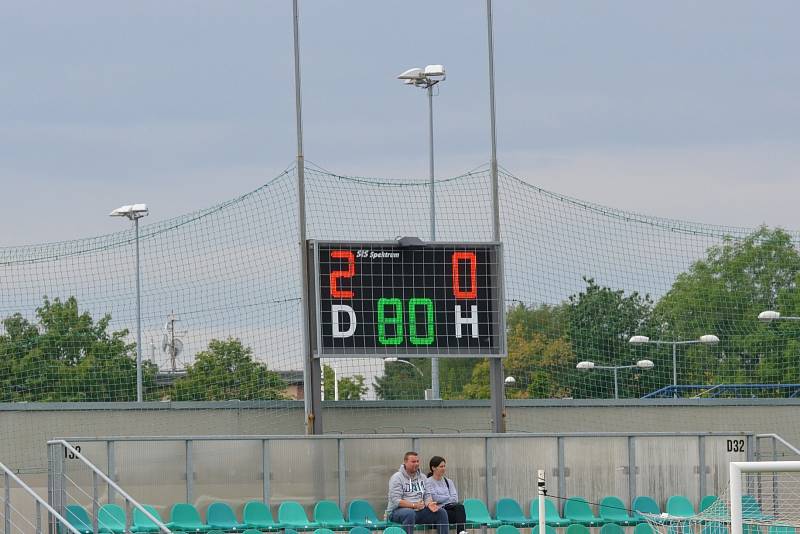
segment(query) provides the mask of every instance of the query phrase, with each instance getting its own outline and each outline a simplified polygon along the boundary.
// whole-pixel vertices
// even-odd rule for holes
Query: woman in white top
[[[446,468],[446,460],[440,456],[433,456],[429,462],[430,471],[426,483],[427,490],[430,494],[432,499],[447,512],[449,524],[454,527],[459,534],[466,534],[465,530],[466,516],[464,506],[459,501],[458,493],[454,482],[445,476]]]

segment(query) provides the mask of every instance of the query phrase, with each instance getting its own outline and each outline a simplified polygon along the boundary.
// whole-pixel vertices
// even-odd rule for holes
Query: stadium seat
[[[709,508],[717,501],[718,497],[713,495],[707,495],[701,498],[699,505],[699,512],[703,512]]]
[[[670,516],[684,518],[692,517],[696,515],[693,504],[685,496],[679,495],[673,495],[668,498],[666,504],[666,511]]]
[[[314,521],[318,523],[321,527],[337,531],[348,531],[355,526],[359,526],[354,523],[346,521],[336,502],[328,500],[321,500],[315,505],[314,512]]]
[[[144,533],[157,532],[160,530],[157,524],[155,523],[140,510],[137,508],[133,508],[133,519],[130,531],[134,533]],[[150,505],[142,505],[144,509],[159,521],[165,523],[155,508]]]
[[[557,534],[557,532],[555,527],[550,525],[551,524],[546,524],[545,529],[545,534]],[[537,525],[532,528],[531,534],[540,534],[540,525]]]
[[[760,505],[754,496],[747,494],[742,494],[742,518],[745,519],[764,520],[766,521],[774,519],[774,517],[763,514]]]
[[[278,522],[283,524],[288,527],[298,531],[313,531],[321,526],[314,521],[309,520],[303,507],[295,501],[283,501],[278,508]]]
[[[243,514],[243,522],[249,528],[256,529],[263,532],[270,532],[282,530],[285,525],[275,522],[269,507],[263,501],[249,501],[244,505]]]
[[[616,523],[605,523],[600,529],[600,534],[624,534],[625,530],[622,526]]]
[[[170,522],[166,524],[170,530],[180,530],[187,533],[196,532],[205,532],[212,529],[207,524],[203,523],[197,510],[193,505],[186,503],[177,503],[172,506],[170,516]]]
[[[636,525],[639,521],[634,517],[629,514],[627,509],[622,500],[615,496],[607,496],[602,499],[599,506],[599,516],[607,523],[613,523],[624,526]]]
[[[705,524],[701,530],[701,534],[728,534],[728,530],[727,526],[723,523],[717,522],[711,522],[706,524]]]
[[[369,528],[362,526],[357,526],[350,529],[349,534],[371,534],[371,530]]]
[[[640,522],[644,522],[645,518],[637,512],[641,512],[657,516],[661,515],[661,511],[655,500],[648,496],[638,496],[633,500],[632,507],[634,511],[634,515]]]
[[[121,534],[126,531],[126,514],[123,508],[116,504],[110,503],[101,506],[97,512],[98,528],[98,532],[102,533]]]
[[[406,534],[406,530],[402,528],[397,526],[388,526],[383,532],[383,534]]]
[[[588,502],[582,497],[571,497],[566,500],[564,507],[564,516],[571,522],[581,524],[587,526],[598,526],[603,524],[603,520],[594,514]]]
[[[93,527],[87,511],[84,507],[78,504],[73,504],[65,506],[65,518],[69,523],[72,526],[82,534],[93,534]]]
[[[571,521],[560,516],[553,502],[549,499],[545,498],[545,521],[548,526],[561,527],[567,526],[572,522]],[[532,521],[539,523],[538,502],[538,498],[531,501],[530,508],[530,514]]]
[[[379,520],[374,510],[368,501],[359,499],[351,502],[348,508],[348,518],[349,522],[355,525],[362,526],[374,530],[381,530],[394,524],[387,521]]]
[[[770,525],[768,532],[768,534],[796,534],[796,530],[795,527],[788,525]]]
[[[586,526],[575,523],[577,524],[572,524],[567,527],[564,534],[590,534],[590,529]]]
[[[314,530],[313,534],[335,534],[333,530],[326,528],[318,528]]]
[[[218,529],[214,529],[207,531],[207,533],[205,534],[224,534],[226,533],[222,530]]]
[[[502,525],[502,521],[494,519],[492,519],[486,506],[480,499],[465,499],[463,502],[466,514],[466,519],[468,524],[482,526],[486,526],[490,528],[496,528]]]
[[[234,512],[229,505],[223,502],[214,502],[207,508],[206,517],[206,523],[213,528],[231,532],[242,531],[249,526],[244,523],[239,522]]]
[[[649,523],[643,522],[638,524],[634,527],[633,534],[656,534],[652,526]]]
[[[509,524],[500,525],[496,530],[495,534],[520,534],[520,532],[516,526]]]
[[[495,517],[505,525],[511,525],[520,528],[526,528],[531,527],[538,522],[525,516],[518,502],[512,498],[502,498],[496,502],[496,512]]]

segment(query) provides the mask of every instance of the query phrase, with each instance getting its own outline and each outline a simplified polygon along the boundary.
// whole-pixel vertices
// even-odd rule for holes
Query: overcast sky
[[[799,229],[795,205],[800,195],[800,43],[800,3],[793,1],[566,1],[494,0],[498,147],[500,164],[529,183],[586,200],[654,215],[736,226],[770,224]],[[291,164],[295,154],[291,0],[130,2],[7,0],[0,18],[0,222],[3,245],[60,241],[121,230],[123,222],[106,216],[117,205],[147,202],[156,221],[231,199],[264,183]],[[427,176],[427,104],[424,92],[393,79],[406,68],[441,62],[449,73],[434,101],[437,176],[454,176],[489,160],[487,47],[484,0],[300,0],[305,150],[307,159],[338,174],[423,179]]]

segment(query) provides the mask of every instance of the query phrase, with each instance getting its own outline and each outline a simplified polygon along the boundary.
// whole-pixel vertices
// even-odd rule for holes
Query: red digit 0
[[[453,290],[454,294],[457,299],[473,299],[477,298],[477,262],[475,252],[454,252],[452,256],[452,276]],[[469,291],[462,291],[460,285],[459,262],[463,260],[469,261],[470,265],[470,287]]]
[[[337,287],[337,280],[340,278],[352,278],[355,274],[355,259],[353,254],[351,251],[343,250],[333,250],[330,254],[331,258],[336,259],[347,259],[348,263],[348,266],[347,270],[338,270],[330,272],[330,292],[332,298],[351,298],[355,295],[352,290],[339,290]]]

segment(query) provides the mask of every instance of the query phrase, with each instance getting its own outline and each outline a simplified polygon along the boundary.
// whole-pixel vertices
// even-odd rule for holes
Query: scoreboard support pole
[[[501,242],[500,228],[499,205],[498,167],[497,156],[495,94],[494,56],[493,35],[493,23],[492,0],[486,0],[488,51],[490,118],[491,156],[490,164],[491,172],[492,213],[493,239],[497,242]],[[501,358],[490,358],[490,386],[492,421],[492,432],[504,433],[506,428],[505,421],[505,399],[503,362]],[[502,308],[499,313],[506,313]]]

